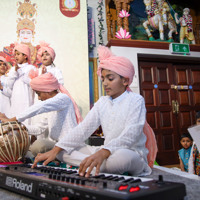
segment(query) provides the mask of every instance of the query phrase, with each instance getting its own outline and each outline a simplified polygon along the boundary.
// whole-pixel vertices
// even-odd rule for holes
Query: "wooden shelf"
[[[109,47],[114,46],[132,47],[144,48],[159,49],[169,50],[169,44],[171,43],[167,42],[150,41],[141,40],[137,40],[121,39],[112,39],[108,42],[107,46]],[[200,46],[199,44],[197,45],[190,44],[190,51],[193,51],[200,52]]]

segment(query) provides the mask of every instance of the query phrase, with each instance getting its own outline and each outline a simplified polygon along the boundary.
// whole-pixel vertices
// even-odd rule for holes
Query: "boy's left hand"
[[[105,159],[107,159],[110,155],[111,154],[109,150],[105,149],[102,149],[100,150],[88,157],[83,160],[80,165],[79,170],[79,175],[82,176],[89,177],[91,172],[92,171],[95,166],[96,168],[95,176],[99,174],[100,170],[100,167]],[[88,169],[86,168],[89,168],[87,172],[86,171]],[[85,171],[87,173],[85,175]]]

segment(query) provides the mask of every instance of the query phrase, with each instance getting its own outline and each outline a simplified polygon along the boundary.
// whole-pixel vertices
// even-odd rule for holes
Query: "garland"
[[[156,0],[153,0],[150,10],[147,10],[147,13],[149,17],[153,17],[155,15],[155,11],[157,7],[157,5]]]
[[[192,19],[191,15],[187,15],[189,16],[187,18],[184,14],[183,17],[187,26],[188,26],[188,33],[193,31],[192,26]]]
[[[103,23],[102,22],[104,21],[103,16],[103,10],[102,12],[103,8],[103,0],[99,0],[98,3],[97,9],[98,13],[97,15],[98,17],[99,27],[98,25],[99,29],[99,35],[98,33],[99,37],[99,45],[103,45],[103,38],[102,34],[104,31]]]

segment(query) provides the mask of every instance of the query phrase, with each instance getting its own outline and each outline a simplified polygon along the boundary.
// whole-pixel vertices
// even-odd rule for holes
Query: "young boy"
[[[145,147],[146,137],[143,132],[143,128],[146,120],[146,111],[143,97],[137,94],[127,91],[128,87],[132,82],[134,74],[134,68],[131,62],[125,57],[114,56],[108,48],[101,46],[98,49],[100,62],[98,69],[98,75],[101,77],[104,88],[108,96],[104,96],[99,99],[83,121],[78,126],[71,130],[58,142],[52,150],[43,154],[38,154],[35,159],[34,163],[32,167],[35,167],[39,161],[44,161],[44,165],[48,164],[49,162],[57,157],[60,161],[64,161],[71,165],[79,166],[79,175],[89,177],[90,174],[94,167],[96,167],[95,175],[98,175],[100,171],[103,172],[121,174],[125,172],[128,172],[134,175],[146,175],[151,173],[151,169],[148,165],[147,160],[148,151]],[[87,138],[100,126],[101,124],[105,138],[104,145],[100,147],[90,146],[84,143]]]
[[[6,75],[5,75],[8,69],[8,66],[5,58],[1,56],[0,57],[0,112],[4,113],[8,116],[9,116],[10,108],[10,101],[11,89],[10,91],[8,87],[6,90],[5,84],[6,86],[7,79]]]
[[[30,63],[30,50],[28,46],[24,44],[19,44],[17,42],[13,51],[15,58],[16,63],[15,67],[12,67],[8,74],[8,85],[12,91],[12,94],[10,99],[11,101],[11,110],[10,108],[11,114],[10,112],[11,117],[13,117],[22,112],[27,108],[33,104],[34,98],[34,94],[29,84],[30,82],[29,73],[31,69],[35,69],[34,65],[27,64]],[[30,124],[30,120],[24,122],[25,125]]]
[[[178,151],[180,161],[180,165],[181,171],[185,171],[188,172],[188,163],[191,152],[191,151],[193,140],[189,133],[186,133],[181,135],[181,139],[180,142],[183,148]]]
[[[37,57],[38,59],[42,64],[39,69],[40,70],[45,72],[49,72],[53,74],[58,80],[59,83],[63,85],[64,85],[64,81],[62,73],[60,69],[55,66],[54,61],[56,54],[53,48],[51,48],[49,44],[43,41],[41,41],[40,44],[40,49],[38,50]]]
[[[63,89],[62,85],[59,84],[57,79],[50,73],[46,73],[36,77],[31,80],[30,85],[32,89],[36,92],[40,101],[26,109],[25,111],[17,115],[13,118],[9,119],[2,115],[1,114],[0,118],[3,122],[10,121],[16,121],[22,122],[27,119],[42,113],[47,113],[47,115],[40,123],[33,125],[27,125],[28,130],[29,134],[34,135],[38,135],[44,133],[48,128],[49,132],[49,137],[45,139],[38,139],[31,145],[30,150],[33,155],[37,155],[37,153],[41,152],[43,153],[53,148],[56,142],[57,142],[63,137],[66,132],[69,132],[69,130],[77,125],[76,115],[81,113],[75,112],[74,104],[73,103],[68,95],[66,95],[66,91]],[[35,73],[35,71],[31,71],[30,73]],[[63,93],[58,92],[58,90],[62,91]]]

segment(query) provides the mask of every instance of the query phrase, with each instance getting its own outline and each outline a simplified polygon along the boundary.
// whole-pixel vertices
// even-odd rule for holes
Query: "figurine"
[[[175,19],[177,24],[181,23],[179,24],[181,25],[180,34],[180,43],[184,43],[184,39],[186,38],[193,44],[195,44],[195,40],[193,32],[192,23],[192,18],[190,14],[189,16],[190,10],[189,8],[184,8],[183,11],[183,16],[178,19],[178,15],[179,14],[175,13]]]

